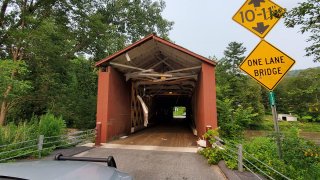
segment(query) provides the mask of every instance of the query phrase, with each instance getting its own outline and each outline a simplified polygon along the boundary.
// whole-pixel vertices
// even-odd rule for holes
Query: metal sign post
[[[250,54],[240,65],[240,69],[265,87],[270,91],[269,96],[273,118],[279,157],[282,158],[280,135],[277,116],[275,100],[273,90],[283,78],[295,63],[293,59],[271,44],[264,40],[269,31],[273,28],[285,11],[284,9],[270,0],[246,0],[242,7],[239,9],[233,17],[234,22],[235,21],[262,39],[260,42]],[[279,17],[274,17],[274,12],[280,12]]]
[[[274,128],[276,133],[276,137],[278,153],[280,159],[282,159],[282,151],[281,147],[280,132],[278,124],[278,115],[277,115],[275,99],[274,93],[275,92],[271,91],[269,93],[269,98],[272,111],[273,118],[274,124]]]

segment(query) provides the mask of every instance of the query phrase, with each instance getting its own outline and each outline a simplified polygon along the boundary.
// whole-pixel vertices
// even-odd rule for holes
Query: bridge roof
[[[100,66],[107,65],[111,61],[121,61],[120,59],[126,60],[125,54],[128,53],[130,58],[134,63],[139,64],[146,61],[159,61],[159,58],[167,58],[168,61],[177,61],[178,64],[185,65],[191,64],[195,61],[198,61],[210,64],[214,66],[218,63],[214,61],[204,57],[178,45],[166,40],[159,37],[154,34],[150,34],[144,38],[115,53],[114,54],[103,59],[97,62],[95,66]],[[125,64],[130,64],[129,62]]]
[[[98,67],[110,66],[114,68],[124,75],[127,81],[132,80],[135,84],[136,88],[143,87],[146,92],[151,95],[168,93],[180,95],[191,95],[196,85],[203,63],[205,63],[214,68],[216,64],[216,62],[188,50],[182,47],[161,38],[153,34],[150,35],[110,56],[96,63]]]

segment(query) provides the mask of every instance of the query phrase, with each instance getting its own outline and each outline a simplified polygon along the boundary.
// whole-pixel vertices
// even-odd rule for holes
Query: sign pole
[[[277,116],[275,99],[274,95],[273,90],[295,63],[293,59],[266,41],[264,39],[268,32],[273,28],[280,18],[274,16],[273,13],[275,11],[284,12],[285,10],[280,6],[271,1],[259,0],[246,0],[240,9],[235,14],[232,19],[256,35],[261,38],[261,41],[249,55],[240,65],[240,69],[264,86],[270,91],[269,94],[270,103],[274,122],[274,126],[276,134],[276,138],[279,158],[282,159],[282,154],[280,137],[280,133],[279,129]]]
[[[274,93],[275,92],[271,91],[269,93],[269,98],[272,111],[273,118],[275,131],[276,133],[276,137],[278,153],[280,159],[282,159],[281,140],[280,142],[280,132],[278,124],[278,115],[277,115],[275,99]]]

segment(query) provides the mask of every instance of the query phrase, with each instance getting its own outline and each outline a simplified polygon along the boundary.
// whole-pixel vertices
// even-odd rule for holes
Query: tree
[[[64,119],[69,127],[82,128],[94,128],[95,124],[96,105],[97,85],[97,73],[94,68],[94,61],[89,61],[82,57],[80,57],[71,61],[67,74],[68,82],[69,80],[68,86],[63,87],[61,95],[51,102],[50,108],[51,112],[58,115],[63,115]]]
[[[163,37],[167,37],[173,23],[162,18],[161,14],[166,4],[161,0],[154,2],[150,0],[138,0],[134,1],[128,0],[100,0],[88,1],[84,0],[76,1],[72,1],[56,0],[52,1],[44,0],[38,1],[34,0],[18,1],[12,1],[4,0],[1,5],[0,20],[0,27],[1,31],[0,38],[0,47],[2,50],[2,56],[11,56],[10,48],[15,45],[18,51],[29,52],[26,48],[35,46],[36,44],[30,42],[30,40],[38,40],[42,45],[47,42],[46,40],[40,41],[37,37],[42,35],[40,29],[47,25],[48,30],[57,30],[55,42],[59,42],[64,40],[67,52],[64,56],[73,58],[75,53],[86,53],[98,59],[114,52],[122,48],[126,43],[130,43],[148,34],[155,32]],[[34,30],[41,34],[33,35]],[[57,47],[62,47],[59,43]],[[43,45],[42,48],[47,48]]]
[[[289,77],[285,78],[281,84],[280,84],[276,90],[277,99],[280,105],[279,110],[286,113],[286,112],[293,113],[299,115],[301,119],[317,121],[320,121],[320,115],[319,117],[320,107],[320,68],[311,68],[306,70],[301,71],[297,76],[293,77]]]
[[[237,75],[241,73],[241,71],[239,68],[240,63],[244,60],[245,57],[242,55],[246,52],[246,48],[244,46],[243,48],[243,43],[234,42],[230,42],[232,43],[229,43],[225,51],[224,52],[224,58],[220,61],[219,62],[220,69],[232,75]]]
[[[27,69],[26,65],[23,61],[1,60],[0,61],[0,95],[1,93],[0,100],[0,126],[1,126],[5,123],[5,119],[8,112],[11,108],[15,106],[16,103],[20,101],[21,96],[25,94],[31,87],[31,86],[30,82],[20,79],[20,77],[23,77],[28,72]]]
[[[70,71],[73,67],[71,61],[82,55],[84,55],[94,61],[99,60],[121,49],[129,43],[147,35],[151,33],[157,33],[166,39],[173,23],[163,18],[161,14],[166,4],[161,0],[156,1],[146,0],[95,0],[91,1],[87,0],[72,1],[56,0],[32,0],[18,1],[2,0],[0,3],[0,59],[10,59],[15,62],[22,61],[28,65],[29,74],[18,78],[22,80],[28,80],[32,82],[33,89],[21,99],[19,108],[15,108],[10,115],[14,118],[29,118],[32,114],[39,115],[44,114],[49,108],[53,107],[57,99],[69,92],[65,90],[69,85],[75,83],[69,78]],[[13,73],[13,79],[18,77]],[[93,72],[93,67],[90,67]]]
[[[290,28],[297,27],[295,26],[300,26],[301,33],[310,32],[308,33],[312,33],[307,41],[312,43],[312,45],[306,48],[306,56],[314,56],[314,61],[316,62],[320,62],[320,1],[318,0],[307,0],[307,2],[299,3],[299,6],[296,7],[286,13],[285,18],[285,25]]]
[[[258,113],[253,112],[253,108],[249,107],[245,108],[241,106],[236,106],[236,107],[232,105],[233,101],[225,97],[225,99],[217,101],[218,107],[217,105],[218,110],[219,126],[219,131],[221,136],[225,138],[236,139],[243,137],[243,132],[245,128],[249,127],[256,122],[253,121],[257,118],[258,114]]]
[[[229,102],[234,110],[240,109],[242,111],[250,111],[249,108],[252,108],[252,113],[253,111],[259,115],[252,116],[257,122],[263,118],[264,112],[264,108],[262,103],[261,90],[261,86],[255,82],[247,76],[243,74],[239,68],[240,63],[246,58],[243,55],[246,50],[242,43],[235,42],[231,42],[228,46],[224,52],[224,57],[219,61],[216,69],[217,75],[217,91],[218,107],[220,102]],[[253,125],[253,121],[250,123],[246,123],[243,125],[249,126]]]

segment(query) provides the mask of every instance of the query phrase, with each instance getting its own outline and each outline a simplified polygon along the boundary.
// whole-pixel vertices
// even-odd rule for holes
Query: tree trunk
[[[7,102],[4,100],[1,105],[0,114],[0,126],[3,126],[4,125],[7,112]]]
[[[9,85],[7,88],[7,89],[3,96],[3,100],[1,104],[0,115],[0,126],[3,126],[5,122],[6,115],[8,111],[8,103],[7,98],[12,89],[12,85]],[[15,74],[16,71],[15,70],[12,74],[11,78],[13,78]]]

